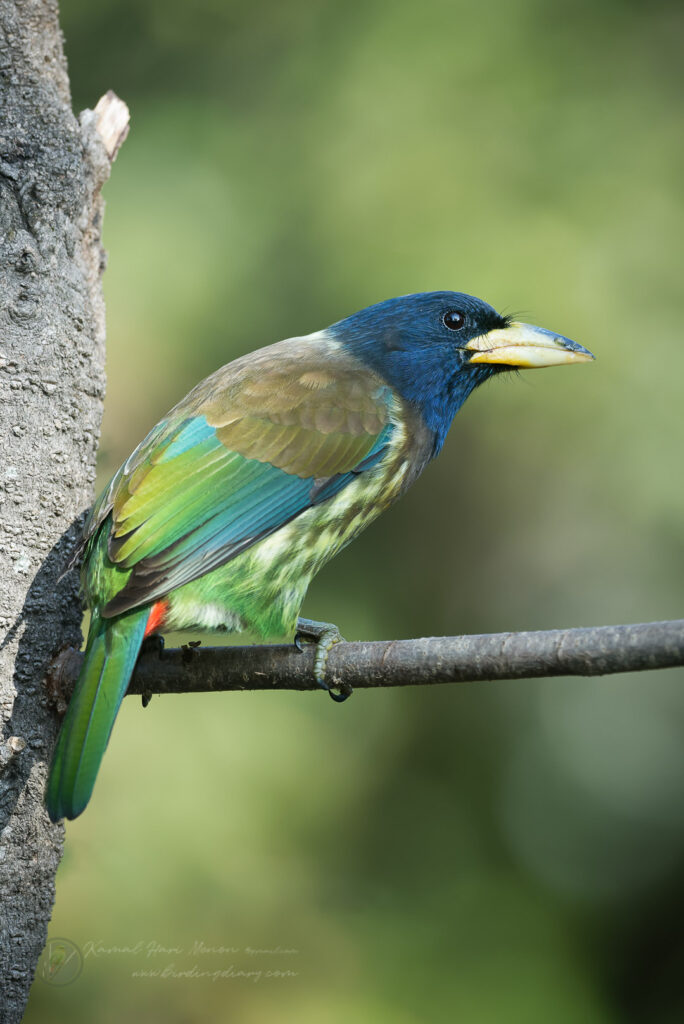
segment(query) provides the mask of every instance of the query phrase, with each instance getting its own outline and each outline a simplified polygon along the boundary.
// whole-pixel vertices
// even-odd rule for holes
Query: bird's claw
[[[144,638],[140,650],[140,654],[157,653],[160,660],[164,659],[163,658],[165,646],[164,636],[160,633],[152,633]]]
[[[314,677],[318,686],[327,691],[332,700],[342,703],[353,693],[350,684],[342,684],[338,692],[334,692],[325,680],[327,661],[332,647],[343,640],[338,628],[332,624],[299,618],[294,639],[295,647],[302,653],[304,643],[314,643],[316,648],[314,655]]]
[[[165,643],[163,635],[159,633],[153,633],[143,639],[141,647],[141,654],[153,653],[156,652],[161,661],[164,655]],[[146,708],[149,704],[153,695],[151,692],[142,692],[141,697],[142,708]]]
[[[181,645],[182,656],[183,662],[187,664],[193,660],[199,653],[198,648],[201,646],[202,640],[193,640]]]

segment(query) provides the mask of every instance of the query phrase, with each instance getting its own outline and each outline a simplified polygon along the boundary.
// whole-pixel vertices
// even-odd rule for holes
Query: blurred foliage
[[[64,0],[61,10],[77,110],[112,86],[132,107],[131,132],[107,186],[108,393],[102,443],[101,484],[160,415],[206,373],[240,353],[286,336],[315,330],[371,302],[407,291],[461,289],[577,339],[598,354],[597,364],[497,380],[474,396],[459,416],[443,454],[409,495],[330,566],[313,586],[304,612],[337,622],[347,637],[372,638],[633,621],[680,616],[684,594],[681,295],[680,4],[631,0],[476,2],[210,0]],[[472,1024],[670,1023],[684,1019],[684,679],[675,671],[600,681],[556,680],[358,694],[341,709],[319,695],[269,694],[155,698],[147,711],[126,700],[88,813],[70,826],[50,935],[68,937],[88,954],[79,980],[63,989],[37,979],[26,1021],[33,1022],[365,1022],[463,1021]],[[173,963],[177,970],[263,970],[260,979],[134,976]],[[195,941],[237,952],[192,952]]]

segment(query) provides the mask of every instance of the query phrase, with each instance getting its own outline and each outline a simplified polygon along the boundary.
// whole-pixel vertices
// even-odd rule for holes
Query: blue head
[[[441,448],[454,416],[474,388],[496,373],[516,367],[541,366],[593,358],[588,351],[570,340],[540,328],[514,322],[480,299],[462,293],[445,291],[409,295],[388,300],[367,308],[333,325],[326,332],[378,373],[406,400],[419,409],[426,424],[435,433],[435,454]]]

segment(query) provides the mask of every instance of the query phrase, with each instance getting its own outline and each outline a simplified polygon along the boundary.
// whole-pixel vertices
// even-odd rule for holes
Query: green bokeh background
[[[500,379],[476,393],[458,417],[444,452],[412,492],[327,568],[311,589],[304,612],[337,622],[347,638],[378,638],[639,621],[682,615],[684,523],[680,254],[682,153],[678,138],[680,6],[631,0],[475,2],[359,0],[194,0],[63,0],[62,13],[76,110],[112,87],[131,105],[131,131],[106,187],[108,390],[101,450],[101,484],[162,413],[206,373],[243,352],[286,336],[315,330],[371,302],[411,291],[454,287],[575,338],[597,353],[596,364]],[[69,826],[50,935],[69,938],[87,954],[80,978],[64,988],[36,979],[26,1021],[194,1023],[208,1021],[514,1024],[667,1023],[684,1020],[684,678],[672,671],[602,680],[535,681],[358,694],[342,708],[316,694],[234,694],[156,698],[144,714],[135,698],[125,701],[88,813]],[[139,976],[172,965],[176,971],[262,971],[259,979]]]

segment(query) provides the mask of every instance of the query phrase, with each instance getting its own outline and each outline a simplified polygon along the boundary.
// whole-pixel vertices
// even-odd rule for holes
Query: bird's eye
[[[444,324],[449,330],[456,331],[461,329],[465,323],[465,317],[459,310],[450,310],[445,313],[442,319]]]

